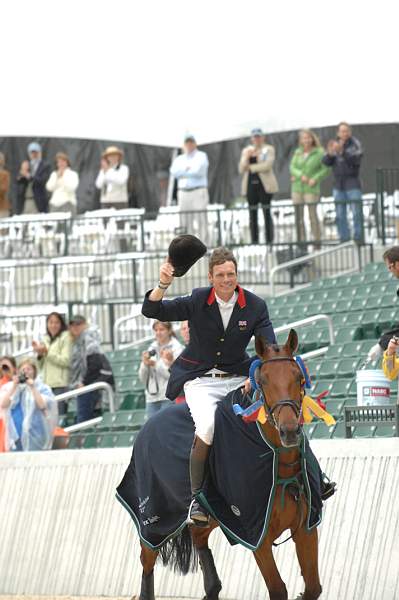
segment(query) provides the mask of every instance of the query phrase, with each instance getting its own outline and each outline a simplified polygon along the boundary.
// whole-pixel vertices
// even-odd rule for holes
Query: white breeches
[[[230,392],[242,386],[247,377],[237,376],[236,377],[222,378],[200,377],[188,382],[184,386],[186,401],[195,425],[195,434],[204,442],[209,445],[213,443],[214,429],[214,420],[217,403],[221,401]]]

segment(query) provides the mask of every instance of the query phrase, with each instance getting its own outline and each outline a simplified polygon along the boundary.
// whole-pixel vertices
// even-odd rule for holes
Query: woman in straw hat
[[[96,186],[101,192],[100,200],[101,208],[116,208],[121,209],[128,208],[128,189],[127,187],[129,175],[129,170],[128,166],[122,163],[123,157],[123,151],[115,146],[109,146],[102,155],[101,168],[96,180]]]
[[[78,173],[72,170],[70,161],[68,155],[62,152],[58,152],[55,157],[56,169],[51,174],[46,186],[47,191],[52,193],[49,203],[50,212],[70,212],[75,214],[77,206],[76,192],[79,182],[79,178]]]

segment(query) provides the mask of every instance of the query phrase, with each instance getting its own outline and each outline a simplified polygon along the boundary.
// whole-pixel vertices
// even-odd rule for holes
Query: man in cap
[[[101,167],[95,183],[96,187],[101,191],[100,200],[101,208],[112,208],[123,209],[128,208],[128,189],[129,167],[123,163],[123,151],[115,146],[110,146],[103,152],[101,162]]]
[[[172,283],[175,275],[182,274],[201,254],[201,248],[192,248],[190,240],[183,240],[187,245],[184,269],[172,259],[161,266],[159,284],[146,294],[142,309],[143,315],[162,321],[189,321],[190,338],[187,346],[171,367],[171,373],[166,393],[167,398],[174,400],[183,389],[195,426],[195,435],[190,458],[190,471],[192,499],[189,516],[197,526],[207,526],[209,517],[196,499],[206,476],[207,462],[214,435],[214,419],[217,403],[223,399],[227,393],[246,384],[251,360],[246,352],[247,346],[253,335],[262,336],[272,344],[276,341],[266,304],[263,300],[238,285],[236,260],[232,252],[226,248],[216,248],[210,256],[208,277],[210,286],[193,290],[191,295],[163,301],[164,293]]]
[[[17,199],[16,214],[21,214],[24,212],[30,213],[35,212],[44,213],[48,213],[48,201],[49,195],[45,187],[50,175],[50,166],[42,160],[42,150],[40,144],[36,142],[31,142],[27,148],[29,159],[22,162],[17,180]]]
[[[249,210],[251,241],[255,244],[259,244],[258,211],[258,204],[262,206],[264,215],[266,243],[271,244],[274,238],[273,223],[270,206],[273,195],[278,191],[278,186],[276,178],[273,171],[273,166],[275,158],[275,151],[273,146],[265,143],[265,136],[260,128],[254,128],[251,133],[251,143],[243,149],[239,165],[239,171],[242,176],[242,195],[246,197],[248,202]]]
[[[205,152],[198,150],[195,138],[190,134],[185,137],[184,142],[183,153],[176,157],[173,162],[170,169],[170,173],[177,181],[177,185],[178,189],[177,194],[178,203],[181,213],[180,222],[183,232],[195,232],[206,244],[208,239],[207,224],[207,216],[206,212],[209,201],[208,188],[208,168],[209,164],[207,155]],[[188,214],[193,211],[200,211],[193,214]]]

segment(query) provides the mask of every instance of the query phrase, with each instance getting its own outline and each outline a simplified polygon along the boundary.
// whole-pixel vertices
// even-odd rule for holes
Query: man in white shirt
[[[129,170],[128,166],[122,163],[123,159],[123,151],[115,146],[109,146],[102,155],[101,168],[95,183],[96,187],[101,190],[101,195],[100,200],[101,208],[114,208],[123,209],[128,208],[128,189],[127,187],[129,175]]]
[[[195,138],[191,135],[187,135],[184,140],[184,153],[176,157],[171,166],[170,171],[171,175],[178,180],[178,204],[181,212],[180,223],[182,229],[184,233],[195,233],[206,245],[208,236],[207,229],[207,206],[209,202],[208,187],[208,181],[207,177],[209,164],[207,155],[205,152],[198,150]]]

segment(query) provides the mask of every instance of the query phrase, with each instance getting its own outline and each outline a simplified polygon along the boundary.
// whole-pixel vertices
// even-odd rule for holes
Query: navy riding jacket
[[[238,297],[226,330],[225,331],[213,287],[199,288],[193,290],[191,295],[170,300],[150,301],[148,297],[151,291],[147,292],[142,308],[142,315],[162,321],[179,321],[188,320],[190,329],[190,342],[171,367],[171,373],[166,392],[166,397],[173,401],[182,390],[185,383],[203,375],[213,367],[229,373],[248,377],[250,363],[257,357],[250,358],[246,351],[247,346],[253,335],[262,336],[271,343],[275,343],[276,339],[265,301],[254,294],[237,286]]]

